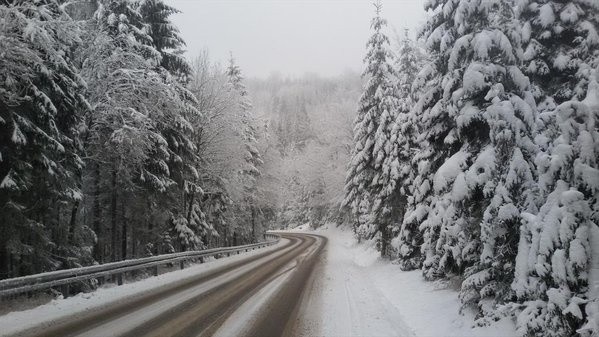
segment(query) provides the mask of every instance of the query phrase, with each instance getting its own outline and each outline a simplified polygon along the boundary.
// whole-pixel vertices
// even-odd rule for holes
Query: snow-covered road
[[[90,297],[80,295],[64,300],[59,300],[31,310],[16,312],[0,317],[0,335],[35,336],[208,336],[216,334],[228,336],[293,334],[296,313],[306,281],[310,275],[319,252],[326,243],[326,239],[314,235],[296,234],[286,234],[278,245],[249,254],[219,260],[185,270],[110,289],[102,289]]]
[[[372,277],[360,262],[367,262],[354,259],[356,258],[344,243],[340,235],[328,235],[330,244],[326,248],[326,254],[321,254],[321,260],[315,270],[313,281],[307,289],[307,302],[303,307],[299,332],[303,336],[394,336],[411,337],[415,335],[412,330],[403,320],[402,315],[398,310],[377,288],[373,286]],[[345,233],[338,233],[344,237]]]

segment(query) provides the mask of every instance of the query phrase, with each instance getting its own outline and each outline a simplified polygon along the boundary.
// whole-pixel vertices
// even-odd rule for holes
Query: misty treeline
[[[292,228],[302,224],[318,227],[328,222],[343,223],[347,216],[347,210],[342,208],[344,179],[346,167],[350,157],[352,144],[352,125],[355,114],[355,105],[360,93],[362,82],[359,75],[349,71],[342,75],[325,79],[313,74],[307,74],[298,78],[284,78],[280,75],[274,74],[265,79],[248,81],[248,87],[253,95],[255,110],[261,114],[259,118],[267,122],[264,138],[260,140],[260,151],[264,161],[261,188],[264,198],[263,205],[270,205],[268,221],[273,228]]]
[[[1,0],[0,9],[0,279],[41,272],[165,253],[252,242],[260,239],[264,229],[264,213],[259,202],[262,161],[257,139],[264,128],[256,120],[241,72],[232,58],[227,67],[214,64],[205,52],[189,61],[182,57],[183,39],[168,17],[177,12],[160,0],[98,0],[69,3],[58,0]]]
[[[352,156],[347,175],[345,204],[351,210],[355,232],[359,239],[375,240],[382,255],[391,258],[404,270],[420,269],[426,280],[456,280],[463,309],[476,312],[477,324],[487,324],[505,317],[514,319],[521,336],[588,336],[599,333],[599,251],[599,73],[599,1],[520,0],[430,0],[425,5],[431,14],[417,36],[423,48],[406,37],[397,56],[390,51],[378,2],[366,56],[365,85],[355,122]]]

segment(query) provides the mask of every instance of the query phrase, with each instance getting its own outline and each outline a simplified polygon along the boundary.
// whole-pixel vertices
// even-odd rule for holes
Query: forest
[[[475,325],[487,325],[510,316],[521,336],[591,336],[599,326],[599,277],[591,266],[599,256],[599,2],[586,0],[426,0],[427,20],[413,39],[411,33],[390,31],[380,1],[376,2],[361,75],[349,71],[330,78],[312,74],[290,77],[277,73],[265,78],[245,78],[233,54],[225,66],[212,59],[208,49],[197,55],[185,54],[185,42],[170,17],[179,11],[160,0],[0,0],[0,279],[167,253],[259,242],[265,230],[334,224],[349,227],[360,242],[373,242],[382,257],[406,271],[420,270],[425,281],[455,281],[462,310],[476,312]]]
[[[479,325],[489,324],[504,317],[512,317],[521,336],[593,336],[597,334],[599,276],[596,267],[599,245],[599,15],[599,3],[586,1],[524,0],[520,1],[432,0],[425,3],[430,16],[418,35],[418,44],[405,37],[397,54],[390,49],[380,2],[375,4],[377,14],[371,24],[372,34],[367,46],[364,76],[366,80],[354,125],[353,148],[345,184],[344,206],[350,209],[355,236],[364,240],[375,240],[382,256],[390,258],[404,270],[420,269],[425,280],[454,279],[458,285],[462,310],[474,310]]]
[[[157,254],[253,242],[263,233],[264,214],[258,203],[262,161],[257,145],[262,129],[252,113],[252,105],[239,68],[232,57],[226,68],[213,64],[206,53],[189,60],[182,56],[184,42],[169,17],[178,11],[159,0],[139,1],[122,0],[76,2],[19,0],[0,3],[2,40],[0,119],[1,149],[0,278],[4,278]]]
[[[232,54],[226,66],[212,60],[208,49],[191,57],[183,56],[185,42],[169,17],[178,12],[161,0],[68,1],[4,1],[0,6],[2,22],[1,105],[1,147],[0,278],[5,278],[166,253],[256,242],[266,229],[278,223],[285,227],[310,221],[319,224],[342,217],[340,209],[346,164],[351,150],[351,125],[362,81],[359,75],[350,72],[327,80],[312,74],[293,79],[274,74],[266,79],[245,79]]]

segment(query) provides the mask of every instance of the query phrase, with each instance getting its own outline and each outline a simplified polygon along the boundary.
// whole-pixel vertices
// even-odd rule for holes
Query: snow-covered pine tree
[[[412,85],[412,91],[419,93],[418,98],[412,109],[413,124],[419,126],[419,132],[415,141],[420,150],[414,156],[412,162],[415,168],[414,177],[408,187],[410,197],[403,221],[404,226],[418,226],[422,236],[421,256],[423,276],[428,280],[441,276],[436,273],[436,267],[439,262],[439,256],[436,244],[440,231],[440,224],[437,216],[431,213],[431,206],[435,203],[437,198],[434,194],[433,185],[434,174],[444,161],[459,149],[459,144],[455,136],[455,122],[448,111],[446,99],[449,95],[443,93],[443,74],[448,72],[447,67],[447,53],[448,43],[443,40],[451,37],[445,30],[446,24],[441,16],[437,15],[436,20],[428,23],[418,35],[424,40],[426,49],[429,54],[429,59],[418,73]]]
[[[146,171],[153,176],[148,185],[146,196],[149,202],[155,203],[155,211],[172,213],[172,217],[177,219],[184,218],[196,233],[200,234],[208,231],[208,225],[203,221],[193,221],[193,219],[200,219],[204,218],[200,205],[203,193],[200,176],[198,170],[202,163],[193,139],[198,130],[194,129],[194,121],[199,120],[203,117],[197,107],[198,103],[194,95],[166,70],[160,66],[153,70],[160,77],[161,85],[168,86],[169,90],[164,93],[169,98],[164,101],[161,113],[153,115],[152,120],[156,134],[161,136],[153,138],[153,145],[145,165]],[[194,244],[192,249],[199,249],[204,244]],[[162,185],[152,184],[152,181],[163,181]],[[190,244],[180,246],[190,248]]]
[[[515,278],[512,287],[516,292],[518,302],[525,302],[518,319],[518,328],[524,334],[562,336],[570,335],[583,324],[582,319],[592,320],[581,313],[587,275],[581,265],[589,258],[590,252],[585,232],[589,231],[589,221],[597,224],[599,220],[590,218],[582,209],[591,206],[591,214],[599,214],[592,208],[597,198],[589,199],[589,186],[582,176],[576,178],[575,165],[586,165],[596,170],[596,161],[589,161],[587,151],[596,151],[597,141],[592,131],[588,131],[588,125],[595,123],[597,114],[592,112],[597,93],[588,85],[593,79],[593,71],[599,67],[599,2],[571,1],[566,2],[549,0],[535,1],[517,1],[517,11],[523,24],[522,35],[525,46],[523,71],[530,77],[540,112],[538,122],[540,133],[535,139],[541,151],[536,158],[539,175],[541,209],[537,216],[531,215],[522,223]],[[554,274],[553,258],[564,260],[567,278],[563,279],[561,262],[556,261]],[[559,239],[553,231],[557,225],[560,229]],[[584,150],[580,148],[582,139],[587,143]],[[579,103],[586,96],[587,104]],[[585,256],[571,256],[570,252]],[[588,138],[594,138],[595,146]],[[575,247],[576,253],[570,247]]]
[[[143,22],[148,26],[148,35],[151,37],[152,45],[161,55],[161,66],[175,76],[184,81],[189,77],[191,70],[190,66],[187,61],[183,56],[183,49],[185,43],[179,32],[178,28],[171,22],[170,16],[179,12],[178,10],[164,3],[164,0],[139,0],[139,10]]]
[[[208,237],[208,243],[212,246],[221,246],[226,245],[226,241],[218,240],[223,237],[220,233],[225,233],[227,225],[227,211],[230,204],[230,199],[221,191],[213,193],[207,193],[204,195],[203,202],[206,206],[206,222],[212,226],[212,230],[207,233]]]
[[[416,139],[418,128],[411,110],[417,99],[416,94],[412,89],[412,85],[423,63],[423,55],[417,45],[410,39],[406,30],[403,39],[401,40],[395,66],[397,76],[396,83],[397,110],[391,133],[391,139],[392,149],[390,153],[385,159],[382,176],[388,179],[384,193],[389,196],[394,196],[392,207],[396,209],[394,217],[398,223],[394,226],[393,231],[396,237],[392,240],[392,245],[397,252],[400,267],[405,270],[420,268],[422,260],[420,253],[420,249],[422,242],[422,237],[417,223],[413,221],[403,221],[404,215],[413,211],[414,199],[408,188],[414,177],[417,168],[413,166],[413,158],[417,151],[418,146]]]
[[[83,245],[83,242],[73,242],[76,234],[75,223],[70,215],[72,207],[82,198],[78,182],[82,168],[80,135],[78,131],[83,113],[90,107],[81,93],[85,87],[85,83],[78,75],[72,60],[71,50],[80,43],[80,27],[71,20],[58,1],[52,0],[31,1],[25,0],[17,0],[0,3],[0,49],[2,53],[0,60],[0,209],[0,279],[70,266],[56,257],[77,258],[81,256],[65,256],[56,252],[58,245]],[[70,239],[60,233],[70,233]]]
[[[129,0],[98,0],[99,6],[94,15],[96,20],[104,21],[103,30],[117,41],[118,44],[126,45],[130,48],[135,48],[137,52],[149,61],[159,64],[161,60],[161,54],[152,46],[152,37],[148,34],[149,26],[144,22],[137,2]]]
[[[481,254],[479,260],[465,270],[465,278],[459,295],[464,306],[476,306],[480,314],[486,317],[495,315],[497,306],[512,301],[514,296],[511,286],[514,276],[514,268],[519,238],[519,228],[525,214],[537,212],[536,173],[534,161],[538,148],[533,139],[537,132],[536,125],[537,117],[535,103],[529,80],[519,69],[522,60],[521,56],[519,22],[515,20],[512,11],[505,9],[502,23],[489,25],[488,30],[504,34],[503,45],[499,47],[511,54],[510,58],[494,62],[494,67],[501,66],[499,81],[488,89],[485,98],[489,103],[483,116],[489,128],[490,143],[483,149],[474,165],[467,174],[465,181],[469,188],[477,188],[484,201],[481,205],[485,207],[480,225]],[[482,176],[477,174],[479,167],[485,167],[486,173]],[[484,318],[480,323],[487,323]]]
[[[88,117],[88,153],[90,174],[95,175],[91,193],[94,199],[110,199],[109,215],[103,218],[100,202],[93,202],[94,229],[101,232],[98,257],[105,255],[103,247],[108,228],[110,233],[110,246],[112,259],[125,258],[130,251],[135,252],[140,240],[133,240],[134,232],[146,232],[139,224],[147,224],[147,231],[159,233],[165,230],[164,226],[170,223],[174,231],[182,227],[181,217],[190,222],[183,206],[179,212],[172,206],[174,202],[166,194],[177,182],[179,191],[187,187],[181,180],[174,181],[182,175],[174,175],[169,164],[173,162],[179,163],[193,156],[184,157],[179,148],[186,149],[188,154],[195,149],[188,136],[194,129],[183,116],[198,113],[191,103],[196,101],[168,72],[160,67],[160,54],[149,43],[152,39],[144,33],[145,24],[129,1],[119,0],[101,2],[90,28],[86,48],[82,52],[82,74],[90,84],[89,96],[94,110]],[[109,227],[103,224],[105,218],[109,219]],[[128,226],[134,218],[136,227]],[[186,163],[178,166],[187,168],[190,164]],[[183,238],[175,233],[174,237]],[[170,219],[163,217],[170,214]],[[164,130],[175,130],[169,133]]]
[[[173,212],[174,221],[180,224],[175,228],[183,228],[183,223],[195,229],[186,234],[181,230],[183,237],[194,231],[201,235],[209,231],[209,225],[201,219],[205,218],[200,206],[203,193],[198,172],[201,160],[197,153],[197,146],[193,141],[193,134],[198,131],[193,128],[194,121],[202,118],[196,98],[182,83],[188,80],[191,70],[190,66],[182,55],[185,44],[177,29],[168,18],[179,11],[160,0],[142,0],[135,4],[144,28],[150,38],[151,46],[160,54],[160,61],[155,70],[172,89],[176,96],[171,103],[176,103],[165,109],[162,115],[154,119],[157,131],[167,143],[167,154],[163,153],[162,143],[156,140],[146,165],[148,170],[165,181],[171,180],[175,183],[167,185],[168,189],[160,189],[147,195],[162,211]],[[203,245],[192,240],[187,240],[190,244],[183,244],[179,247],[198,249]]]
[[[252,112],[252,104],[247,90],[243,82],[243,77],[240,69],[231,55],[226,73],[233,100],[237,103],[237,107],[241,121],[241,126],[240,135],[243,141],[245,147],[244,160],[244,165],[241,170],[241,182],[243,186],[243,204],[241,210],[246,213],[246,218],[250,223],[252,241],[256,241],[257,220],[256,218],[258,210],[256,207],[257,189],[257,179],[261,176],[260,168],[263,163],[261,156],[257,148],[255,118]]]
[[[558,105],[554,112],[553,126],[547,128],[541,138],[547,141],[541,146],[546,150],[539,153],[536,161],[539,172],[539,186],[545,201],[537,215],[528,215],[521,228],[521,235],[516,264],[516,275],[512,286],[523,305],[518,307],[518,329],[523,335],[560,337],[574,335],[579,328],[583,328],[579,333],[584,336],[592,335],[594,323],[590,323],[591,309],[596,298],[589,298],[589,268],[591,260],[590,233],[599,222],[599,133],[598,129],[599,111],[599,85],[596,77],[590,76],[586,98],[582,101],[570,100]],[[587,310],[585,314],[584,306],[587,302]]]
[[[421,156],[418,168],[429,176],[415,181],[432,183],[432,192],[424,206],[429,207],[427,217],[420,227],[423,231],[424,275],[428,278],[466,274],[467,278],[462,285],[461,298],[465,305],[475,304],[481,309],[486,299],[491,298],[491,303],[500,303],[508,299],[517,242],[517,228],[522,211],[530,211],[531,201],[526,189],[533,178],[531,165],[535,150],[531,135],[534,130],[535,114],[534,101],[529,90],[529,81],[518,68],[521,54],[519,32],[510,3],[503,1],[486,2],[462,0],[457,2],[449,1],[430,1],[427,7],[435,13],[423,32],[434,63],[433,73],[425,69],[422,77],[431,76],[429,87],[416,107],[424,134],[425,146],[433,148]]]
[[[392,65],[392,55],[389,49],[389,40],[383,31],[387,23],[381,16],[382,5],[380,1],[374,1],[376,16],[370,21],[373,33],[367,44],[367,51],[364,61],[366,65],[363,75],[367,82],[360,100],[358,111],[354,124],[354,146],[351,159],[346,178],[345,189],[346,193],[344,204],[349,206],[356,220],[354,230],[360,239],[374,239],[378,234],[379,246],[382,255],[386,256],[390,232],[389,223],[390,205],[385,201],[387,197],[383,191],[390,178],[381,177],[383,163],[385,159],[391,152],[391,133],[397,110],[393,81],[396,76]]]
[[[571,1],[549,0],[516,0],[518,17],[522,23],[522,34],[524,46],[524,72],[530,79],[533,85],[535,98],[539,107],[539,111],[550,111],[563,102],[575,98],[579,100],[584,98],[589,80],[590,72],[598,67],[599,45],[599,3],[595,1],[575,0]]]

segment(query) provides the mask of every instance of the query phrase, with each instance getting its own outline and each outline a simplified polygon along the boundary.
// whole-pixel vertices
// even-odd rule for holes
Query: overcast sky
[[[371,1],[367,0],[165,0],[169,4],[183,12],[172,17],[173,21],[179,28],[186,42],[189,57],[196,55],[204,48],[208,49],[213,59],[225,63],[231,51],[247,77],[265,77],[276,71],[286,75],[297,76],[309,71],[325,76],[337,75],[348,69],[361,72],[366,42],[370,34],[369,24],[374,12]],[[414,31],[424,20],[423,0],[383,0],[383,16],[388,19],[390,29],[394,28],[399,31],[408,28]]]

